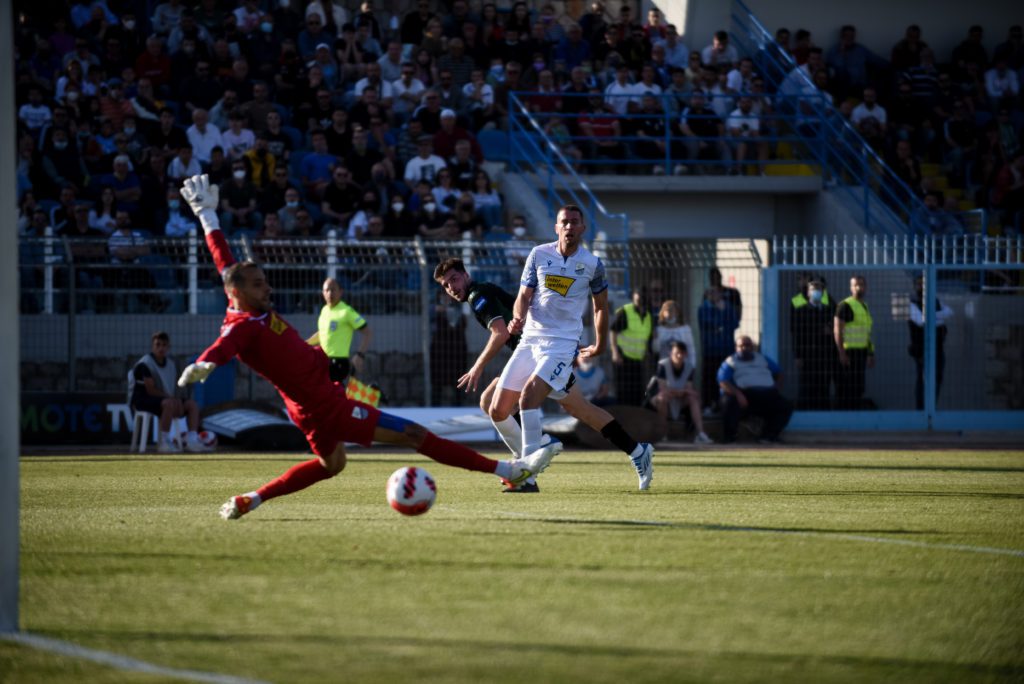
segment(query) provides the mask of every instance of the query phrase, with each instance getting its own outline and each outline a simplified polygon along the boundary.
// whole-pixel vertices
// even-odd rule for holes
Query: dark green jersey
[[[468,288],[467,300],[476,319],[485,329],[490,330],[490,323],[497,318],[503,319],[506,325],[512,320],[513,316],[512,310],[515,302],[515,297],[500,287],[491,283],[473,281]],[[520,335],[509,336],[506,346],[514,350],[520,339]]]

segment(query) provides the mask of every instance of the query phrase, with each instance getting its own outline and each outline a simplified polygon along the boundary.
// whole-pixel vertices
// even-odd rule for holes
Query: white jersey
[[[534,247],[526,260],[520,285],[534,289],[522,338],[524,342],[540,338],[552,338],[579,341],[583,331],[583,318],[590,296],[601,293],[608,288],[603,262],[581,245],[570,257],[563,257],[557,250],[558,242],[551,242]]]

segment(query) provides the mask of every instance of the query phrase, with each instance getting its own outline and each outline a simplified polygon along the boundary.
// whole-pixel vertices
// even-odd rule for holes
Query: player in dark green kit
[[[460,258],[449,258],[435,267],[434,278],[451,298],[460,302],[468,302],[476,320],[491,333],[487,343],[470,369],[458,379],[458,388],[476,392],[486,366],[505,345],[514,350],[520,338],[509,333],[508,324],[513,318],[512,309],[516,297],[495,284],[473,281]],[[554,399],[571,415],[598,432],[632,458],[636,454],[645,449],[653,450],[652,445],[639,443],[627,434],[615,418],[605,410],[590,403],[574,385],[574,379],[570,378],[565,391],[561,393],[552,392],[549,396]],[[497,421],[492,404],[498,381],[496,376],[481,395],[480,408],[491,417],[495,427],[510,450],[518,456],[521,442],[520,426],[512,417]],[[535,492],[539,490],[532,478],[517,488],[509,487],[506,492]],[[641,477],[641,488],[645,490],[651,479]]]

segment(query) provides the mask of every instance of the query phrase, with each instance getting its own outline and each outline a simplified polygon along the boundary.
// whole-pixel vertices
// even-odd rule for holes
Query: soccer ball
[[[434,479],[425,469],[416,467],[403,467],[394,472],[388,480],[386,491],[387,500],[390,506],[401,514],[411,516],[420,515],[428,511],[432,506],[436,497],[436,487]]]
[[[206,430],[198,432],[198,438],[201,443],[208,447],[212,448],[217,445],[217,434]]]

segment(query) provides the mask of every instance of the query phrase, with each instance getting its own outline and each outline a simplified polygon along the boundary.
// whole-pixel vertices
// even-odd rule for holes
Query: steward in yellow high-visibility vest
[[[612,358],[615,369],[616,398],[619,404],[639,406],[643,401],[647,378],[649,374],[645,363],[653,331],[653,318],[646,304],[646,294],[641,290],[634,290],[631,303],[617,309],[611,327],[611,344]]]
[[[874,365],[874,347],[871,337],[873,321],[866,302],[866,281],[863,276],[853,276],[850,282],[851,296],[842,301],[837,308],[834,321],[834,335],[840,364],[837,390],[839,409],[854,410],[861,408],[865,387],[865,369]]]
[[[353,370],[357,373],[361,371],[363,356],[372,338],[372,332],[363,317],[353,308],[341,299],[342,291],[340,285],[332,278],[326,278],[322,290],[325,303],[318,320],[318,330],[306,341],[312,345],[319,345],[330,359],[330,376],[332,381],[344,383]],[[354,333],[360,330],[360,348],[354,354],[350,354]]]
[[[808,305],[809,301],[802,291],[791,298],[791,305],[793,309],[798,309]],[[823,290],[822,293],[821,304],[827,307],[830,303],[830,299],[827,290]]]
[[[649,341],[653,332],[653,319],[651,313],[647,311],[641,311],[633,304],[627,304],[620,308],[626,318],[626,327],[616,336],[616,344],[623,355],[627,358],[634,360],[643,360],[646,356]]]

